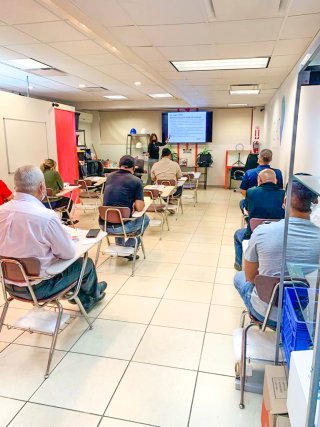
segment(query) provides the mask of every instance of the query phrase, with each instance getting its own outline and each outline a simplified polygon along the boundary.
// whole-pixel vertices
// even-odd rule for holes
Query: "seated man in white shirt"
[[[41,267],[40,272],[41,281],[33,286],[36,296],[40,299],[48,297],[64,289],[78,279],[82,264],[82,258],[76,261],[62,273],[53,277],[47,274],[46,269],[57,259],[72,259],[76,254],[76,247],[68,233],[64,230],[56,213],[46,208],[40,201],[45,197],[46,188],[43,174],[39,168],[34,166],[25,166],[17,169],[14,176],[14,181],[16,193],[14,199],[0,207],[0,255],[4,257],[23,258],[34,257],[40,260]],[[97,275],[92,260],[88,259],[81,287],[78,296],[87,312],[106,295],[104,291],[108,285],[104,282],[97,283]],[[9,284],[12,293],[31,300],[28,288]]]
[[[244,271],[239,272],[235,275],[234,284],[245,304],[247,308],[259,321],[263,321],[267,310],[267,304],[260,300],[256,291],[254,284],[255,275],[264,275],[280,277],[282,258],[282,253],[284,234],[284,220],[281,220],[270,224],[259,225],[253,232],[249,241],[249,245],[244,256],[245,260]],[[286,261],[298,264],[309,265],[312,271],[314,265],[318,265],[320,253],[320,228],[315,225],[310,221],[311,205],[318,196],[299,182],[294,181],[292,185],[292,193],[287,244]],[[273,307],[270,314],[268,324],[273,327],[276,326],[277,314],[277,308]],[[284,276],[288,276],[287,268]]]
[[[177,162],[172,161],[172,154],[169,148],[164,148],[162,151],[161,160],[157,162],[152,166],[151,173],[151,177],[152,181],[165,180],[173,180],[177,182],[182,176],[181,168]],[[175,193],[172,195],[175,197],[182,195],[183,186],[178,186]]]

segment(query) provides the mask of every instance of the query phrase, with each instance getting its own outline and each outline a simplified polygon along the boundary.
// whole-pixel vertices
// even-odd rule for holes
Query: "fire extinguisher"
[[[252,145],[253,147],[253,152],[257,154],[258,152],[259,154],[259,148],[260,144],[259,141],[253,141]]]

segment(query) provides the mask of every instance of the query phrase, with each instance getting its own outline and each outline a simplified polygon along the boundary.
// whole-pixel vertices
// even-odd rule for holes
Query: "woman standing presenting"
[[[148,145],[148,184],[152,183],[151,182],[151,169],[154,163],[158,162],[159,160],[159,147],[161,146],[165,146],[168,142],[168,138],[163,142],[158,141],[158,136],[154,133],[153,132],[150,136],[150,141]]]

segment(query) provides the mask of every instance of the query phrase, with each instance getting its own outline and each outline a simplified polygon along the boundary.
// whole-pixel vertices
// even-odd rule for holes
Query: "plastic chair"
[[[62,214],[65,213],[67,216],[73,228],[75,224],[70,214],[70,211],[72,200],[70,196],[69,201],[66,206],[58,207],[54,207],[54,201],[58,199],[54,195],[54,191],[50,188],[46,188],[46,198],[45,200],[49,207],[51,209],[60,214],[60,218],[62,218]],[[51,201],[53,203],[53,207],[51,203]]]
[[[160,195],[160,191],[156,189],[153,189],[149,190],[144,190],[144,196],[149,198],[152,199],[152,203],[147,210],[147,212],[153,213],[155,214],[155,218],[157,218],[158,214],[161,214],[161,220],[159,225],[162,226],[161,227],[160,240],[162,239],[164,222],[166,222],[168,230],[169,231],[170,230],[167,215],[167,205],[162,203],[161,202]],[[152,220],[151,218],[149,226],[154,226],[158,225],[155,221],[156,221],[160,222],[156,219]]]
[[[100,191],[95,191],[98,187],[94,186],[92,181],[88,179],[83,180],[75,180],[75,184],[80,186],[80,192],[78,196],[85,213],[87,209],[93,209],[94,213],[94,218],[97,211],[98,206],[100,206],[103,201],[103,193],[104,185],[102,185]],[[94,203],[85,203],[85,201],[91,201]]]
[[[183,176],[187,178],[187,181],[184,183],[183,188],[185,190],[189,190],[193,191],[192,199],[194,200],[194,207],[196,206],[197,200],[198,182],[198,181],[193,173],[183,173]]]
[[[239,405],[240,409],[244,409],[244,395],[245,387],[246,369],[247,337],[249,329],[254,326],[258,326],[260,330],[264,332],[267,327],[275,331],[277,329],[268,325],[268,322],[271,310],[274,306],[278,306],[278,291],[280,283],[280,278],[278,277],[261,275],[257,275],[254,280],[255,287],[259,298],[268,305],[265,317],[263,322],[255,318],[248,310],[244,310],[241,315],[240,327],[243,328],[242,335],[242,341],[240,367],[236,363],[236,372],[240,377],[240,401]],[[308,287],[308,282],[303,279],[297,279],[293,281],[285,279],[284,286],[292,286],[293,283],[298,283],[302,286]],[[244,327],[246,314],[251,318],[249,324]]]
[[[130,210],[128,207],[100,206],[99,209],[99,214],[100,218],[104,221],[104,230],[107,234],[107,239],[109,247],[111,246],[109,238],[110,236],[117,237],[121,237],[126,240],[129,238],[135,238],[135,248],[128,247],[122,247],[116,246],[110,250],[109,254],[119,256],[124,256],[133,255],[132,272],[132,276],[134,276],[136,261],[137,254],[138,250],[138,244],[139,240],[140,240],[144,258],[146,258],[145,251],[143,243],[142,234],[144,219],[140,230],[135,232],[128,233],[125,229],[125,223],[135,219],[130,217]],[[115,224],[122,228],[122,233],[118,234],[107,231],[107,224]],[[95,263],[96,265],[98,260],[99,254],[100,246],[99,246]],[[125,248],[126,252],[125,254],[121,253],[123,248]]]
[[[177,196],[172,195],[168,196],[167,202],[167,206],[170,202],[171,201],[177,201],[177,205],[170,206],[170,208],[167,208],[168,210],[173,209],[177,210],[176,211],[176,220],[178,219],[179,211],[179,210],[181,206],[181,211],[183,215],[182,196],[182,194],[181,194]],[[176,180],[167,180],[163,179],[161,180],[157,180],[157,185],[172,186],[176,187],[177,183]]]
[[[90,329],[92,329],[92,324],[78,296],[78,294],[81,284],[85,266],[83,266],[82,273],[77,281],[73,282],[63,290],[45,299],[38,299],[35,294],[33,288],[35,280],[39,281],[40,267],[40,261],[36,258],[26,258],[22,259],[7,257],[0,257],[0,279],[5,303],[0,318],[0,332],[1,332],[9,306],[11,301],[16,300],[31,304],[38,309],[48,307],[51,303],[58,309],[58,313],[55,328],[52,334],[46,332],[46,334],[52,335],[52,339],[47,366],[44,377],[47,379],[50,373],[50,368],[60,327],[63,311],[63,307],[60,301],[64,299],[68,300],[72,299],[75,301],[88,324]],[[29,291],[30,299],[15,295],[11,287],[13,285],[25,288]],[[19,327],[18,329],[34,332],[41,333],[41,331]],[[87,263],[87,257],[84,257],[83,263]]]

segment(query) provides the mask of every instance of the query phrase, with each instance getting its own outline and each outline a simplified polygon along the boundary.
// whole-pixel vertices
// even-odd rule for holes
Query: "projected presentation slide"
[[[197,143],[206,142],[206,112],[178,112],[176,113],[168,113],[168,134],[170,143],[182,143],[184,142]]]

